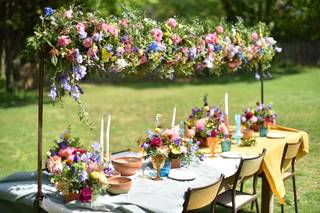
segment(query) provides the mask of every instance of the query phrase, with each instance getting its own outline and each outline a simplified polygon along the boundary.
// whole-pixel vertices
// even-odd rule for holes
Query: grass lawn
[[[78,109],[76,104],[69,98],[65,98],[64,107],[53,106],[47,102],[44,107],[44,152],[53,144],[53,140],[58,138],[61,132],[71,123],[74,135],[79,135],[86,144],[99,139],[99,124],[102,113],[112,112],[111,140],[111,152],[128,148],[137,149],[135,139],[144,133],[146,129],[154,125],[153,117],[157,112],[163,115],[162,120],[165,125],[170,126],[173,105],[177,104],[177,120],[183,120],[189,115],[191,108],[202,103],[203,94],[209,93],[209,104],[221,104],[224,100],[224,92],[229,92],[229,111],[230,115],[241,112],[244,107],[252,105],[260,99],[260,91],[259,82],[253,80],[251,75],[249,80],[242,76],[235,76],[234,80],[230,78],[215,80],[210,80],[185,83],[137,82],[112,84],[108,83],[102,84],[84,84],[83,87],[86,94],[82,96],[82,100],[87,107],[93,122],[98,128],[91,131],[78,120],[77,113]],[[300,213],[320,212],[320,159],[318,155],[320,151],[320,69],[302,68],[285,74],[276,71],[273,79],[265,83],[265,103],[273,103],[274,110],[279,114],[278,124],[300,129],[308,132],[310,137],[310,154],[302,160],[297,163],[297,181]],[[18,171],[31,171],[36,170],[37,146],[37,106],[34,97],[35,91],[27,94],[28,101],[18,101],[1,97],[0,110],[0,178]],[[286,212],[294,212],[291,181],[287,181],[286,187],[288,207],[286,207]],[[280,212],[280,208],[276,204],[274,212]]]

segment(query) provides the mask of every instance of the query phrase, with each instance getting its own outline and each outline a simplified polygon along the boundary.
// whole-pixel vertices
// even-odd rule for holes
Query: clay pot
[[[180,168],[181,167],[181,163],[180,159],[176,158],[178,159],[172,159],[171,163],[171,167],[172,169],[176,168]]]
[[[113,159],[112,160],[112,164],[115,170],[121,173],[122,176],[130,176],[135,174],[138,169],[140,169],[143,163],[143,161],[141,157],[118,157]]]
[[[109,187],[108,188],[108,192],[112,194],[123,194],[128,193],[132,185],[132,180],[130,178],[124,177],[111,177],[109,178],[108,179],[108,183]]]
[[[80,194],[74,193],[68,193],[70,194],[66,194],[62,195],[64,196],[64,203],[66,203],[70,202],[74,200],[79,200],[80,196]]]
[[[246,139],[250,139],[253,135],[254,131],[251,129],[246,128],[246,130],[245,128],[242,132],[243,134],[243,138]]]
[[[251,126],[250,129],[251,129],[255,132],[259,132],[259,125],[255,124]]]

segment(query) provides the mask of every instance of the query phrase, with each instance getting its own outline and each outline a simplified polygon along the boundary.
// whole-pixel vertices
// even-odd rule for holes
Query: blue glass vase
[[[227,152],[231,150],[231,140],[227,139],[226,139],[222,141],[221,142],[221,148],[222,152]]]
[[[165,160],[165,164],[164,165],[160,170],[160,176],[163,177],[167,177],[170,172],[171,166],[171,161],[169,160]]]
[[[260,137],[266,137],[268,133],[268,128],[263,126],[260,126],[259,129],[259,133]]]

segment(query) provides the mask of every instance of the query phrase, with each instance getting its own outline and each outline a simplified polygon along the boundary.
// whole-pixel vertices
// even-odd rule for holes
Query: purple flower
[[[193,60],[196,58],[197,51],[195,47],[194,47],[190,49],[189,52],[189,57],[192,61]]]
[[[88,163],[92,160],[90,160],[91,156],[91,153],[86,153],[81,156],[81,160],[87,163]]]
[[[109,46],[108,44],[105,48],[108,52],[112,52],[113,50],[113,46],[109,44]]]
[[[188,118],[190,119],[194,118],[193,117],[192,113],[191,116],[190,114]]]
[[[106,166],[108,167],[104,168],[104,172],[107,176],[111,176],[111,174],[112,168],[110,166]]]
[[[138,54],[139,50],[139,48],[135,47],[134,46],[133,51],[135,54]]]
[[[196,107],[192,109],[192,114],[194,115],[201,110],[197,107]]]
[[[79,65],[75,65],[73,69],[74,73],[74,78],[79,81],[80,80],[83,78],[84,78],[87,73],[86,70],[88,69],[84,66],[80,65],[78,66]]]
[[[128,43],[129,39],[128,35],[125,35],[121,37],[121,42],[125,44]]]
[[[191,145],[190,151],[194,153],[195,152],[199,149],[199,146],[197,145],[193,145],[192,147]]]
[[[100,148],[100,144],[96,142],[91,145],[95,152],[99,152]]]
[[[199,157],[199,160],[202,161],[203,161],[205,156],[203,155],[205,154],[201,154]]]
[[[201,142],[200,141],[196,141],[196,145],[200,145]]]
[[[71,90],[71,86],[69,84],[69,77],[65,78],[66,77],[62,77],[60,81],[60,83],[61,83],[64,90],[66,91],[70,91]]]
[[[82,28],[80,28],[79,33],[79,39],[83,39],[87,38],[87,32],[84,32],[86,31]]]
[[[214,48],[215,53],[216,52],[220,52],[222,48],[222,46],[220,45],[215,45]]]
[[[75,49],[75,56],[78,63],[81,64],[83,62],[83,58],[79,51],[79,49]]]
[[[56,101],[55,100],[57,96],[57,89],[55,85],[51,85],[51,89],[48,95],[51,99],[52,101]]]
[[[84,169],[81,173],[80,178],[81,181],[86,181],[88,178],[88,174]]]
[[[142,143],[140,147],[144,149],[147,149],[149,145],[147,143],[143,143],[143,145]]]
[[[61,141],[63,142],[58,143],[59,148],[61,149],[65,149],[67,146],[66,141]]]
[[[242,116],[241,119],[242,122],[246,122],[246,117],[244,116]]]
[[[80,97],[80,93],[79,86],[75,85],[73,86],[71,86],[71,90],[70,93],[71,91],[71,96],[76,100],[78,100]]]
[[[181,139],[177,139],[176,141],[175,139],[175,145],[178,146],[181,144]]]
[[[99,42],[101,41],[102,37],[100,33],[95,33],[92,38],[93,38],[94,41]]]

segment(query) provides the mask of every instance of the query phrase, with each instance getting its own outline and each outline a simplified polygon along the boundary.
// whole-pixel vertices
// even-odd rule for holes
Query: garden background
[[[231,22],[241,17],[248,26],[261,21],[268,23],[272,30],[272,34],[283,50],[274,61],[271,71],[273,78],[265,82],[265,103],[273,103],[273,108],[277,112],[279,124],[307,131],[310,137],[310,154],[297,164],[297,181],[300,212],[320,212],[320,159],[317,155],[320,151],[320,85],[320,30],[320,1],[278,0],[243,1],[233,0],[204,0],[200,1],[188,0],[173,1],[169,0],[126,0],[54,1],[2,0],[0,4],[2,10],[0,18],[0,87],[0,179],[16,171],[36,171],[37,147],[37,79],[37,64],[24,54],[25,38],[33,33],[33,24],[37,23],[39,14],[46,5],[55,8],[62,6],[66,7],[72,3],[79,4],[107,15],[112,14],[117,15],[121,13],[121,4],[145,11],[146,16],[161,20],[165,20],[176,15],[191,22],[195,16],[216,18],[225,17]],[[223,104],[225,91],[229,93],[229,115],[240,113],[245,107],[253,105],[260,99],[260,83],[255,78],[255,73],[238,72],[232,75],[225,73],[220,77],[202,78],[191,80],[160,81],[156,79],[109,79],[84,81],[83,86],[86,94],[80,97],[88,109],[92,121],[97,128],[92,131],[77,118],[77,105],[66,97],[63,106],[53,106],[45,94],[44,117],[44,150],[48,149],[70,123],[75,134],[81,137],[86,144],[99,140],[99,124],[102,113],[112,112],[111,138],[111,152],[128,148],[138,150],[135,140],[144,133],[147,128],[154,125],[154,117],[156,113],[163,114],[162,122],[169,127],[173,106],[177,104],[177,120],[185,120],[193,107],[201,104],[202,96],[207,93],[209,104]],[[286,186],[288,207],[287,212],[294,212],[291,181],[287,181]],[[274,210],[280,212],[279,205]],[[244,212],[251,212],[248,208]]]

